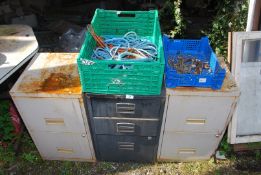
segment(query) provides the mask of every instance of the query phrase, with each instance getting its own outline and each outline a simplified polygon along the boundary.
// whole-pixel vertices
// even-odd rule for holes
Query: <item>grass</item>
[[[39,175],[44,174],[60,174],[64,175],[79,174],[101,175],[106,174],[114,174],[123,175],[127,174],[140,175],[156,175],[161,174],[171,175],[173,174],[184,175],[191,174],[189,175],[222,174],[261,174],[261,162],[260,157],[256,156],[255,152],[244,154],[236,154],[230,159],[214,162],[213,158],[207,161],[202,161],[182,163],[156,163],[152,164],[132,163],[96,162],[98,163],[61,161],[54,161],[42,160],[29,135],[25,133],[22,139],[22,146],[18,156],[15,156],[14,152],[11,148],[4,150],[0,148],[0,174],[35,174]]]
[[[81,162],[55,161],[40,161],[37,163],[31,164],[31,162],[24,162],[26,161],[16,162],[12,167],[8,169],[3,171],[4,173],[21,174],[117,174],[121,175],[128,174],[144,174],[148,175],[153,174],[164,174],[168,175],[175,174],[185,175],[189,174],[193,175],[210,174],[260,174],[260,172],[252,172],[248,170],[237,170],[234,165],[235,163],[228,160],[219,162],[217,163],[213,163],[213,158],[209,161],[198,162],[190,163],[164,163],[148,164],[126,163],[110,163],[106,162],[90,163]]]

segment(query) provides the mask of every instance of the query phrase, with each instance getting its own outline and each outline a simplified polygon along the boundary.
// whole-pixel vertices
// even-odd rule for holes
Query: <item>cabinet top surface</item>
[[[231,74],[226,64],[222,58],[219,58],[220,64],[221,62],[221,67],[225,68],[226,70],[226,76],[223,82],[221,89],[217,90],[213,90],[210,88],[206,88],[188,87],[183,87],[171,88],[167,88],[167,94],[172,95],[199,95],[214,96],[218,95],[218,96],[222,95],[235,96],[239,96],[240,92],[238,87],[233,76]]]
[[[20,77],[10,92],[17,93],[21,93],[44,94],[55,94],[57,95],[62,94],[73,95],[77,95],[81,94],[81,86],[76,61],[78,53],[40,53],[35,56],[26,69]]]

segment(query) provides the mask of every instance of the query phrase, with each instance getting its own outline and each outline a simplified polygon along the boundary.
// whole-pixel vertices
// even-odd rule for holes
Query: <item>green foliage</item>
[[[26,149],[23,151],[28,152],[32,150],[36,150],[36,147],[31,138],[28,132],[24,131],[26,132],[23,132],[23,133],[21,141],[20,139],[22,146],[23,144]]]
[[[7,101],[0,101],[0,142],[3,143],[8,143],[12,142],[15,137],[15,134],[13,133],[14,129],[14,127],[12,123],[11,118],[9,114],[9,102]]]
[[[180,5],[181,7],[182,0],[167,0],[164,5],[160,12],[159,11],[160,17],[161,27],[163,32],[169,34],[173,37],[179,37],[183,36],[186,26],[185,21],[182,15]]]
[[[217,54],[223,56],[225,59],[227,56],[227,50],[228,32],[237,31],[244,31],[246,27],[247,20],[248,6],[248,0],[220,0],[222,1],[218,1],[217,12],[217,13],[213,20],[211,29],[209,31],[205,31],[204,34],[208,35],[210,39],[211,43]]]
[[[255,156],[256,160],[261,160],[261,151],[260,150],[256,150],[255,152]]]
[[[7,167],[12,163],[15,161],[15,155],[14,151],[10,148],[6,148],[0,147],[0,170],[2,166],[3,167]]]
[[[41,162],[42,160],[39,153],[38,153],[37,149],[30,136],[28,132],[24,132],[22,137],[20,141],[22,146],[23,147],[19,150],[23,153],[19,156],[25,163],[31,163],[33,164]]]
[[[34,154],[36,153],[30,152],[28,153],[23,153],[22,155],[22,159],[28,162],[32,163],[36,163],[39,159],[38,155]]]
[[[183,35],[183,33],[186,27],[184,21],[184,20],[182,16],[180,7],[182,2],[182,0],[176,0],[178,1],[174,1],[174,18],[175,20],[177,25],[174,28],[174,30],[171,30],[171,36],[174,37],[177,35]]]
[[[251,143],[247,143],[247,147],[251,149],[256,149],[261,147],[261,142],[253,142]]]
[[[221,142],[219,146],[220,153],[226,156],[230,157],[232,152],[232,147],[227,141],[227,134],[225,134],[224,137],[223,137]]]
[[[0,101],[0,143],[0,169],[3,168],[10,166],[16,160],[15,153],[13,149],[13,145],[11,144],[14,140],[16,136],[14,133],[14,127],[12,123],[10,113],[9,115],[9,110],[10,102],[8,101]],[[5,145],[7,146],[2,146]]]
[[[98,166],[97,167],[97,171],[100,173],[105,172],[109,172],[113,171],[113,167],[112,163],[108,162],[99,162]]]
[[[250,149],[255,150],[253,152],[255,156],[256,161],[257,160],[261,160],[261,150],[259,150],[261,146],[261,142],[254,142],[250,143],[247,143],[247,147]]]

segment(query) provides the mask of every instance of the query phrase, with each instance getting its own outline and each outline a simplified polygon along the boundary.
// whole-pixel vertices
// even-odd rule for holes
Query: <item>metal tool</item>
[[[194,56],[190,55],[184,55],[180,54],[176,56],[170,56],[168,59],[168,63],[171,68],[175,69],[178,73],[183,74],[202,74],[203,72],[206,73],[211,73],[211,69],[208,61],[203,61]]]

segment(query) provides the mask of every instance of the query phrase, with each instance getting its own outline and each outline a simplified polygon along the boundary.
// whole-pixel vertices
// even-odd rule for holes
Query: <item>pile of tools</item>
[[[194,56],[190,55],[179,55],[174,57],[170,56],[168,59],[168,63],[171,68],[176,70],[179,74],[197,74],[195,75],[202,74],[209,74],[213,71],[211,69],[208,61],[203,61]]]

